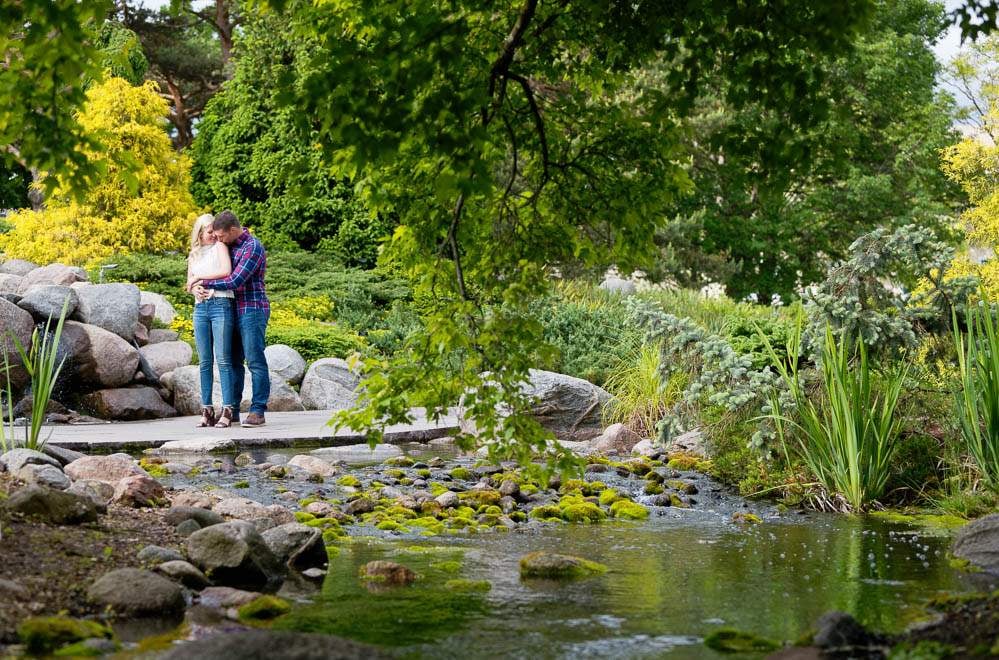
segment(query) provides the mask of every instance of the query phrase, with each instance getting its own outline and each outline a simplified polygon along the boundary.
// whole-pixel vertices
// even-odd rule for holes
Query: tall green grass
[[[644,344],[620,364],[611,374],[604,386],[615,397],[604,411],[605,423],[623,423],[643,437],[654,437],[657,432],[656,426],[682,395],[686,382],[686,373],[677,373],[664,384],[660,379],[661,347],[657,344]]]
[[[771,397],[771,415],[778,437],[786,453],[796,452],[828,493],[841,496],[851,510],[861,511],[882,496],[890,474],[892,458],[896,450],[901,421],[896,411],[909,367],[896,365],[884,372],[876,388],[874,371],[863,342],[836,336],[827,326],[819,370],[819,386],[811,396],[803,380],[799,356],[801,331],[799,325],[788,341],[786,358],[780,360],[767,341],[767,346],[793,401],[793,417],[783,413],[777,394]]]
[[[955,318],[954,331],[961,385],[955,397],[955,404],[962,434],[968,452],[978,469],[986,486],[999,492],[999,323],[988,300],[984,297],[979,305],[969,305],[966,315],[966,333],[961,332]]]

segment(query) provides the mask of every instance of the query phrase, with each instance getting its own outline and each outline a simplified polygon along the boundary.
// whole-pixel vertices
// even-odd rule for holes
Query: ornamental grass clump
[[[992,306],[983,294],[983,301],[977,306],[969,305],[966,314],[966,332],[962,333],[958,328],[955,314],[954,333],[962,388],[956,393],[955,400],[961,431],[969,453],[989,488],[999,491],[999,321]]]
[[[605,383],[605,387],[614,397],[605,410],[605,421],[609,423],[621,422],[643,437],[653,437],[657,432],[657,425],[681,398],[688,379],[685,372],[675,372],[665,381],[660,380],[662,348],[660,343],[649,343],[641,346],[612,373]]]
[[[895,414],[908,366],[892,366],[877,380],[864,343],[848,337],[838,337],[827,325],[819,367],[820,382],[816,392],[811,397],[803,380],[799,362],[800,327],[788,343],[786,360],[778,360],[776,354],[772,356],[782,379],[790,392],[793,417],[782,413],[786,406],[776,392],[771,398],[770,414],[779,440],[787,456],[796,452],[827,491],[842,498],[849,509],[860,511],[882,496],[891,470],[892,458],[896,450],[902,420]]]

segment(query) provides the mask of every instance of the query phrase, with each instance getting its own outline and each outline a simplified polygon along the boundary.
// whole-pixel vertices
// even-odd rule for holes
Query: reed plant
[[[961,387],[956,392],[955,403],[961,431],[967,452],[977,467],[982,479],[991,490],[999,491],[999,324],[992,306],[982,291],[982,301],[977,305],[969,305],[966,312],[964,333],[960,330],[955,314],[954,339],[957,352]]]
[[[652,437],[656,435],[658,422],[666,416],[674,404],[681,399],[688,376],[682,372],[674,373],[665,383],[661,382],[660,367],[662,358],[661,345],[657,343],[648,343],[640,346],[611,373],[604,386],[615,397],[605,409],[604,418],[607,423],[623,423],[643,437]]]
[[[882,496],[890,474],[893,456],[897,448],[901,422],[896,412],[908,369],[907,365],[894,364],[877,377],[864,343],[849,337],[839,337],[827,326],[818,367],[820,379],[811,393],[804,381],[799,356],[801,329],[799,324],[788,342],[786,358],[779,358],[767,341],[767,347],[790,396],[789,406],[775,393],[771,398],[771,416],[777,436],[786,455],[797,454],[829,494],[841,497],[849,509],[860,512]]]

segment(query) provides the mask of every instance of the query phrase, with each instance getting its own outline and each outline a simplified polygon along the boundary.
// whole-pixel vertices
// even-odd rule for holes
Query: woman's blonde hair
[[[192,229],[190,254],[193,255],[201,246],[200,239],[202,231],[207,227],[211,226],[214,220],[214,216],[211,214],[202,214],[195,221]]]

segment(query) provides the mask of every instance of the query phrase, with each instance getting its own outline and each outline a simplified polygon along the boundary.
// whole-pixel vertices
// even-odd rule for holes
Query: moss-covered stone
[[[540,488],[536,484],[530,483],[523,483],[520,487],[520,491],[522,495],[531,495],[539,492]]]
[[[249,488],[250,484],[247,480],[242,480],[233,484],[232,487],[236,489],[245,489]]]
[[[65,657],[69,658],[92,657],[96,657],[106,655],[106,651],[101,649],[97,645],[93,645],[84,640],[60,648],[53,653],[53,657]],[[117,649],[118,645],[114,643],[114,648]]]
[[[732,517],[732,522],[743,524],[759,524],[763,522],[761,518],[755,514],[744,512],[735,512]]]
[[[600,491],[598,498],[600,505],[605,506],[610,506],[615,502],[626,498],[626,497],[613,488],[608,488]]]
[[[466,481],[474,480],[474,475],[471,470],[465,467],[457,467],[452,469],[449,473],[452,479]]]
[[[148,458],[141,458],[138,465],[149,474],[152,478],[161,478],[169,476],[169,471],[161,464],[160,460]]]
[[[648,481],[644,487],[643,492],[648,495],[655,495],[660,494],[664,492],[664,488],[662,484],[654,481]]]
[[[449,591],[466,593],[475,592],[484,593],[491,590],[491,583],[484,580],[453,579],[445,582],[444,588]]]
[[[710,649],[725,653],[763,653],[772,652],[780,649],[781,645],[774,641],[753,634],[731,629],[721,629],[713,632],[705,638],[704,643]]]
[[[307,512],[303,512],[299,511],[294,514],[296,521],[301,523],[305,523],[313,520],[317,517],[315,515]]]
[[[638,503],[626,500],[620,500],[611,505],[610,511],[611,516],[622,519],[641,520],[648,518],[649,514],[649,509],[643,505]]]
[[[678,453],[670,455],[670,459],[667,464],[667,468],[682,471],[690,471],[695,470],[701,459],[699,457],[689,454]]]
[[[438,482],[430,482],[429,487],[429,491],[435,498],[450,490],[449,488]]]
[[[409,508],[397,505],[393,505],[385,510],[386,515],[398,519],[411,519],[417,517],[417,513]]]
[[[340,527],[340,521],[334,518],[316,518],[303,522],[307,526],[321,529],[325,529],[329,527]]]
[[[38,655],[50,653],[61,647],[91,638],[113,638],[111,630],[98,622],[61,616],[37,617],[30,618],[21,623],[17,630],[20,639],[29,653]]]
[[[491,489],[476,489],[458,493],[459,501],[464,504],[472,505],[476,507],[494,505],[498,505],[501,496],[498,491]]]
[[[697,487],[693,484],[677,479],[672,479],[665,482],[666,487],[687,495],[696,495],[698,491]]]
[[[291,605],[283,599],[276,596],[266,594],[258,597],[242,606],[238,610],[238,617],[240,621],[248,622],[259,621],[268,621],[287,613],[291,610]]]
[[[423,529],[431,532],[434,534],[441,534],[444,530],[444,524],[433,517],[420,517],[407,522],[408,527]]]
[[[528,518],[537,520],[548,521],[561,521],[561,511],[559,507],[555,505],[543,505],[534,508],[528,513]]]
[[[398,531],[404,528],[400,523],[393,520],[383,520],[376,525],[376,528],[382,531]]]
[[[359,487],[361,483],[359,479],[355,476],[351,475],[345,475],[337,480],[338,485],[345,487]]]
[[[573,556],[539,551],[527,554],[520,559],[520,574],[522,578],[571,579],[580,579],[606,573],[607,567],[596,562]]]
[[[567,522],[580,523],[597,523],[607,518],[606,513],[598,506],[592,503],[584,501],[575,501],[565,506],[560,506],[561,518]]]
[[[414,460],[406,456],[395,456],[397,457],[392,457],[383,461],[383,465],[398,467],[411,467],[415,462]]]

